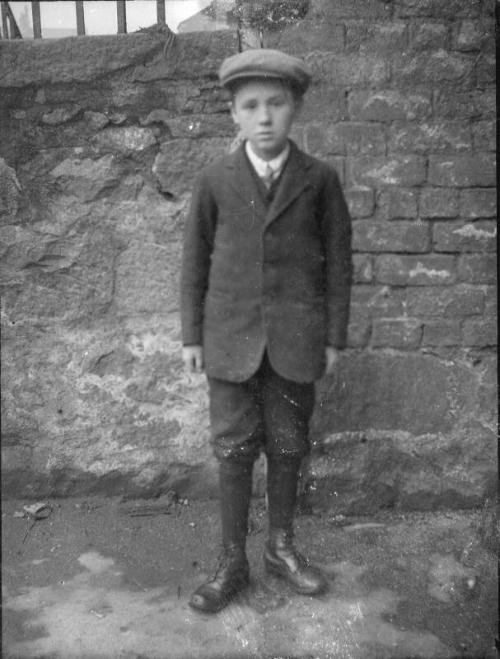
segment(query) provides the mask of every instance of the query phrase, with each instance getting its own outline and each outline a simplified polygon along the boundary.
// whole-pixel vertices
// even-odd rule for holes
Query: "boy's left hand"
[[[332,374],[339,359],[339,351],[335,348],[331,346],[326,346],[325,350],[326,368],[325,373],[328,375]]]

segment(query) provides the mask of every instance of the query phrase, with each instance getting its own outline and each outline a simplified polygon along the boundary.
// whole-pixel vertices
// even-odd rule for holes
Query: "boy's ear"
[[[234,103],[232,100],[228,103],[231,114],[233,121],[237,126],[239,123],[237,119],[235,111]]]

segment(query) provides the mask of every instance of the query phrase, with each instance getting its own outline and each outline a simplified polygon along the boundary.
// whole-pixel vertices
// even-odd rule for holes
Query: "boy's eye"
[[[257,103],[253,101],[248,101],[244,103],[243,102],[242,108],[247,110],[251,110],[256,108],[257,107]]]

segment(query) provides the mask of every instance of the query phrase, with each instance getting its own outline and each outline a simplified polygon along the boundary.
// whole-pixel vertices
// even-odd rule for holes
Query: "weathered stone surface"
[[[460,215],[465,218],[472,218],[470,219],[496,217],[497,211],[497,198],[496,189],[480,188],[476,189],[465,189],[460,192]]]
[[[420,22],[412,25],[410,37],[410,42],[413,49],[420,50],[439,49],[446,45],[448,40],[450,30],[448,24],[437,22]]]
[[[414,256],[388,254],[376,257],[375,274],[375,279],[378,283],[394,285],[408,285],[412,286],[425,285],[443,285],[454,283],[456,278],[455,265],[455,256],[428,255]]]
[[[453,188],[448,189],[438,188],[423,188],[420,195],[419,204],[419,215],[423,218],[454,218],[458,216],[460,207],[460,213],[463,213],[463,208],[458,199],[458,191]]]
[[[195,177],[203,167],[213,160],[227,152],[230,142],[230,138],[213,138],[201,139],[195,142],[187,138],[163,142],[153,165],[153,170],[162,191],[176,196],[190,191]]]
[[[57,183],[58,188],[61,192],[75,195],[85,202],[94,200],[105,191],[118,186],[124,169],[117,163],[114,155],[110,154],[93,161],[89,158],[79,159],[73,158],[64,160],[50,171],[50,175]]]
[[[99,152],[111,152],[126,155],[141,151],[157,145],[157,141],[153,131],[149,128],[143,128],[135,126],[126,127],[110,127],[100,132],[92,139],[92,143]]]
[[[351,217],[356,218],[370,217],[373,214],[375,202],[374,196],[374,192],[371,188],[360,186],[349,189],[345,191],[346,201],[347,201]]]
[[[464,345],[481,347],[488,346],[497,346],[498,338],[497,324],[493,318],[489,318],[485,319],[468,319],[464,322],[463,333],[463,337]]]
[[[370,283],[373,279],[373,256],[366,254],[353,254],[353,281],[356,283]]]
[[[484,121],[479,121],[472,124],[473,141],[475,149],[479,151],[494,151],[496,148],[496,122],[491,120]]]
[[[377,252],[428,252],[430,245],[430,234],[429,227],[422,223],[413,222],[395,221],[388,224],[360,221],[353,221],[353,247],[354,251]]]
[[[459,257],[458,272],[458,276],[462,281],[477,284],[493,284],[496,282],[497,268],[496,256],[493,254],[464,254]]]
[[[460,322],[456,320],[437,320],[433,321],[425,321],[423,327],[422,346],[456,346],[461,344],[461,331]]]
[[[429,53],[420,53],[403,56],[395,60],[392,66],[394,79],[398,85],[433,84],[448,83],[453,82],[458,85],[463,82],[468,87],[474,62],[469,56],[461,53],[451,53],[442,49]]]
[[[381,90],[377,91],[352,91],[349,95],[349,111],[351,119],[356,120],[391,122],[395,120],[410,120],[426,118],[431,115],[432,110],[430,94],[428,92],[404,94],[396,90]]]
[[[378,56],[359,55],[353,56],[339,55],[334,53],[314,51],[305,55],[304,59],[311,70],[313,76],[336,85],[347,85],[360,86],[370,84],[383,84],[389,80],[389,68],[385,58]]]
[[[453,88],[444,87],[435,90],[433,106],[435,115],[452,119],[462,118],[475,119],[473,118],[495,117],[496,99],[495,89],[491,87],[484,89],[465,91],[457,91]]]
[[[57,125],[65,123],[71,120],[81,113],[81,108],[77,105],[70,107],[56,108],[50,112],[43,114],[41,121],[45,124],[50,125]]]
[[[384,53],[388,54],[397,51],[401,51],[405,49],[408,41],[408,26],[404,21],[393,22],[367,23],[363,16],[363,20],[351,21],[346,21],[346,31],[345,42],[347,51],[353,51],[360,50],[366,52]]]
[[[450,0],[444,4],[438,0],[397,0],[396,7],[396,15],[402,17],[425,17],[455,19],[459,17],[473,18],[478,16],[481,8],[481,0],[470,0],[470,2],[465,3],[460,0]]]
[[[398,188],[390,188],[382,190],[379,196],[377,205],[380,217],[387,220],[416,218],[417,214],[418,194],[417,190]]]
[[[470,151],[472,147],[472,139],[470,127],[459,122],[421,122],[417,124],[410,124],[395,122],[391,129],[388,144],[389,152],[402,153],[432,153]]]
[[[326,155],[330,154],[353,155],[379,155],[386,152],[386,143],[384,130],[380,125],[361,123],[343,122],[326,126],[319,124],[310,124],[305,130],[305,140],[308,150],[315,153]]]
[[[431,185],[454,187],[491,187],[495,185],[496,178],[495,159],[491,154],[479,154],[467,156],[452,156],[444,157],[430,156],[429,161],[429,171],[428,180]]]
[[[373,328],[371,340],[371,345],[375,348],[387,348],[389,347],[402,350],[409,350],[417,348],[420,344],[422,333],[422,323],[416,319],[375,319],[373,323]]]
[[[365,185],[374,187],[387,186],[400,186],[405,187],[417,186],[424,182],[426,175],[426,166],[425,159],[419,156],[409,155],[404,155],[396,157],[379,156],[372,158],[350,158],[348,162],[349,168],[349,181],[355,185]]]
[[[461,23],[456,36],[455,45],[458,50],[467,51],[475,51],[480,50],[482,41],[485,35],[485,32],[480,22],[471,20],[466,20]]]
[[[433,228],[433,242],[435,250],[441,252],[456,252],[460,251],[469,252],[480,252],[485,251],[490,252],[494,252],[496,247],[496,223],[493,221],[478,221],[473,223],[445,222],[435,222]]]
[[[405,294],[405,309],[411,316],[418,317],[434,316],[455,318],[481,314],[484,310],[485,296],[480,287],[463,285],[443,289],[429,288],[418,288],[408,289]]]

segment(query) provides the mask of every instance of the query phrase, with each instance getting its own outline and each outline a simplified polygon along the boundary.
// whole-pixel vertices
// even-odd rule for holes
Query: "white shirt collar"
[[[267,166],[271,167],[274,173],[274,179],[278,178],[287,160],[290,150],[290,145],[288,140],[286,146],[280,154],[270,161],[265,161],[254,153],[248,140],[245,143],[245,147],[246,153],[251,163],[260,177],[265,177]]]

